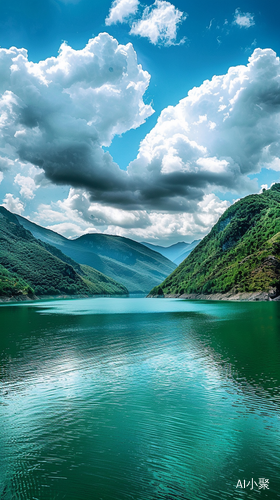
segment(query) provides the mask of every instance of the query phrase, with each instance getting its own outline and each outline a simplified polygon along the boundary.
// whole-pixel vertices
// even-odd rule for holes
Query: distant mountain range
[[[151,291],[151,295],[216,294],[239,294],[245,292],[265,292],[268,298],[275,298],[280,297],[280,184],[275,184],[268,190],[264,190],[261,194],[246,196],[227,209],[208,235],[200,242],[184,262],[158,286]]]
[[[101,234],[88,234],[71,240],[0,207],[0,296],[47,295],[107,294],[148,293],[151,288],[150,295],[170,295],[183,296],[189,294],[209,296],[215,294],[232,294],[265,292],[268,298],[280,297],[280,184],[275,184],[268,190],[264,190],[261,194],[248,196],[238,201],[225,212],[206,237],[201,241],[195,241],[190,244],[182,242],[166,247],[146,243],[141,244],[127,238]],[[175,265],[184,259],[177,268]]]
[[[104,295],[127,294],[127,288],[110,278],[88,266],[81,265],[65,255],[55,247],[38,240],[18,222],[18,218],[3,207],[0,207],[0,297],[14,297],[54,295],[71,295],[84,294],[89,295],[100,294]]]
[[[65,255],[71,258],[77,263],[89,266],[120,283],[131,293],[136,293],[147,294],[151,288],[158,284],[176,268],[175,264],[162,255],[150,249],[145,246],[130,239],[122,237],[100,234],[86,234],[74,240],[70,240],[52,231],[42,227],[20,216],[16,215],[17,221],[37,239],[50,245],[61,251]]]
[[[194,240],[192,243],[180,242],[167,247],[160,246],[151,244],[146,242],[142,242],[142,244],[155,251],[161,254],[172,261],[177,265],[179,265],[191,252],[198,244],[202,240]]]

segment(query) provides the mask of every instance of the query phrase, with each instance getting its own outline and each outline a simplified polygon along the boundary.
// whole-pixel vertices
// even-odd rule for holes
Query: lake
[[[0,306],[1,333],[0,344],[1,361],[0,426],[0,500],[212,500],[280,498],[280,415],[279,411],[280,361],[280,303],[258,303],[199,302],[172,299],[117,298],[87,298]]]

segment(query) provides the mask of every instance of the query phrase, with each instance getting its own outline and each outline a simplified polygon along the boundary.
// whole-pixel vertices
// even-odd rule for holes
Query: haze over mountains
[[[280,184],[275,184],[268,190],[263,190],[262,194],[250,195],[240,200],[226,210],[207,236],[201,241],[189,256],[163,283],[152,290],[150,295],[165,295],[174,294],[178,296],[186,294],[223,294],[230,293],[234,295],[245,292],[264,292],[268,295],[266,299],[280,297]]]
[[[18,222],[26,229],[32,233],[34,237],[55,247],[69,257],[80,264],[88,265],[125,286],[130,293],[134,293],[147,294],[153,286],[157,285],[176,268],[176,265],[162,255],[152,250],[141,244],[127,238],[101,234],[86,234],[74,240],[70,240],[52,231],[37,225],[20,216],[16,215]]]
[[[202,240],[196,240],[191,243],[179,242],[168,247],[158,246],[160,245],[154,245],[146,242],[142,242],[142,244],[153,250],[158,252],[164,256],[169,259],[177,265],[179,265],[191,252],[198,244]]]

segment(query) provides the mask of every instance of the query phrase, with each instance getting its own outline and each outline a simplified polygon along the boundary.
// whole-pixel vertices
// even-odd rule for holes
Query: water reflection
[[[132,299],[86,299],[81,301],[57,302],[0,308],[3,333],[0,340],[1,366],[0,492],[3,499],[54,499],[85,500],[90,499],[138,500],[260,498],[280,498],[279,466],[280,462],[279,441],[279,342],[280,310],[278,304],[193,303],[184,301]],[[237,480],[269,478],[270,490],[262,491],[236,490]]]

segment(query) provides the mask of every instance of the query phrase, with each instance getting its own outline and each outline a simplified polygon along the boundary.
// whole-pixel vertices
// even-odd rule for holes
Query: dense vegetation
[[[22,279],[15,273],[10,272],[1,265],[0,266],[0,296],[6,296],[11,297],[9,296],[28,295],[32,295],[34,292],[31,286],[27,282]]]
[[[22,295],[55,295],[64,294],[68,295],[85,294],[127,294],[127,289],[110,278],[87,266],[81,266],[52,246],[38,240],[18,222],[17,218],[4,208],[0,206],[0,295],[8,297]]]
[[[199,244],[179,267],[158,286],[151,291],[152,295],[193,293],[200,294],[225,293],[231,291],[237,293],[241,292],[268,291],[274,287],[276,295],[280,295],[280,184],[275,184],[268,190],[264,190],[261,194],[248,196],[235,203],[225,212],[211,231]]]
[[[117,236],[102,234],[86,234],[74,240],[70,240],[50,230],[41,227],[20,216],[16,216],[18,221],[37,238],[55,247],[66,255],[80,264],[84,264],[91,267],[121,283],[127,288],[130,293],[142,293],[147,294],[152,287],[162,282],[176,267],[169,259],[139,243],[127,238]]]

